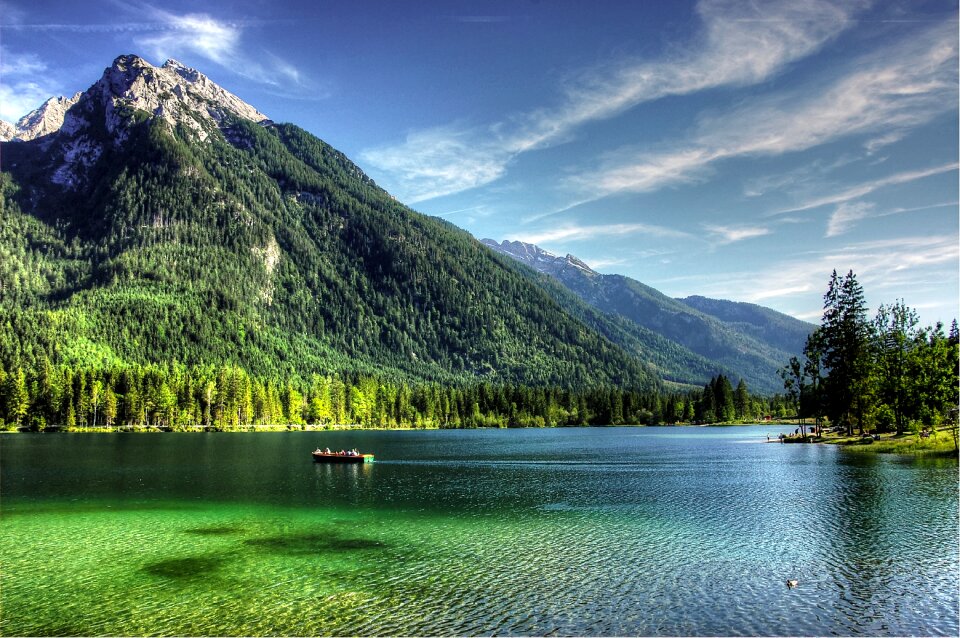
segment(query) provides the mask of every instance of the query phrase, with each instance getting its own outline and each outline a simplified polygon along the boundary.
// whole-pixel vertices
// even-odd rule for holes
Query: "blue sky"
[[[830,270],[857,272],[871,307],[903,298],[927,325],[960,315],[958,199],[958,20],[955,0],[823,0],[577,1],[546,0],[413,2],[212,0],[204,3],[4,1],[0,2],[0,118],[13,121],[52,95],[70,95],[91,85],[118,54],[137,53],[157,65],[171,57],[199,70],[277,121],[294,122],[342,150],[397,198],[423,213],[440,216],[478,236],[534,242],[554,253],[573,253],[602,272],[626,274],[675,297],[696,294],[759,303],[818,323]]]

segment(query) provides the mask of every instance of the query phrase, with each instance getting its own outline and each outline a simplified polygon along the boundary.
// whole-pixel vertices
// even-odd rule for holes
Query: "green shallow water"
[[[703,635],[958,634],[957,462],[898,458],[849,458],[832,448],[758,444],[772,428],[727,429],[616,428],[527,431],[9,436],[0,440],[3,545],[0,631],[5,635]],[[364,465],[314,465],[308,452],[320,444],[375,452],[378,462]],[[785,587],[788,576],[801,580],[796,590]]]

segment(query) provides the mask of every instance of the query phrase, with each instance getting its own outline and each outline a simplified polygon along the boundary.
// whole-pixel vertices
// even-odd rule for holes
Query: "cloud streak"
[[[772,230],[766,227],[748,226],[738,226],[734,227],[730,226],[705,224],[704,229],[717,239],[717,244],[728,244],[771,234]]]
[[[17,121],[21,116],[35,108],[56,93],[57,87],[49,80],[44,77],[48,67],[37,56],[16,54],[0,46],[0,77],[3,81],[0,85],[0,119],[11,122]]]
[[[765,81],[799,58],[808,56],[844,30],[861,6],[860,2],[841,3],[824,0],[801,2],[781,0],[760,5],[732,0],[702,0],[697,7],[702,29],[685,50],[655,61],[624,61],[614,65],[587,69],[568,81],[558,106],[539,109],[481,127],[448,126],[410,133],[402,143],[365,150],[363,159],[389,175],[390,180],[399,185],[401,198],[415,203],[493,182],[505,174],[511,162],[520,154],[561,143],[585,123],[609,118],[642,103],[673,95],[683,95],[722,86],[743,86]]]
[[[960,163],[955,162],[933,167],[914,171],[906,171],[875,180],[859,184],[835,193],[807,200],[793,207],[776,211],[774,215],[809,210],[823,206],[842,204],[867,195],[888,186],[903,184],[948,172],[958,170]]]
[[[619,192],[650,192],[667,186],[701,179],[717,161],[739,157],[775,156],[809,149],[849,135],[904,130],[928,122],[935,116],[955,107],[957,84],[957,47],[954,24],[936,26],[895,50],[871,60],[863,60],[852,70],[821,90],[815,88],[767,98],[726,114],[702,120],[695,134],[665,150],[654,152],[623,150],[615,154],[600,168],[572,179],[573,186],[597,199]],[[813,205],[792,209],[803,210]]]
[[[887,302],[887,290],[900,295],[905,288],[916,292],[942,289],[944,281],[957,280],[956,264],[960,258],[960,237],[954,236],[917,236],[851,243],[829,251],[810,251],[796,257],[783,260],[761,271],[717,272],[714,276],[700,275],[657,281],[657,287],[670,289],[672,297],[695,294],[760,303],[778,300],[777,306],[784,308],[789,304],[797,305],[788,313],[816,322],[821,315],[821,295],[825,289],[830,272],[834,269],[844,272],[852,269],[872,299]],[[948,321],[956,314],[956,297],[932,304],[941,319]]]
[[[162,17],[163,30],[159,33],[152,34],[138,39],[138,44],[146,47],[159,58],[171,57],[187,52],[194,53],[223,66],[228,66],[237,57],[241,34],[241,29],[228,23],[219,21],[206,14],[188,14],[181,16],[155,9],[158,17]]]
[[[871,215],[875,208],[874,204],[863,202],[850,203],[844,202],[839,204],[829,219],[826,232],[825,237],[830,238],[843,234],[860,220]]]
[[[554,242],[571,242],[586,241],[604,237],[624,237],[634,235],[644,235],[662,238],[670,238],[687,239],[691,237],[688,233],[660,226],[641,223],[619,223],[617,224],[587,225],[567,225],[559,228],[538,232],[527,232],[520,235],[510,235],[507,239],[518,240],[539,245]]]
[[[157,26],[148,34],[135,38],[136,44],[145,48],[158,59],[198,56],[224,67],[241,76],[256,82],[276,87],[303,86],[305,78],[295,67],[273,54],[265,52],[256,58],[250,57],[243,44],[242,37],[244,28],[253,25],[261,25],[263,21],[223,21],[203,13],[191,13],[180,15],[146,5]]]
[[[839,204],[831,215],[829,220],[825,237],[830,238],[843,234],[863,219],[870,218],[880,218],[907,213],[925,211],[941,208],[951,208],[955,210],[958,203],[954,201],[907,208],[901,207],[891,209],[876,213],[876,204],[864,202],[844,202]]]

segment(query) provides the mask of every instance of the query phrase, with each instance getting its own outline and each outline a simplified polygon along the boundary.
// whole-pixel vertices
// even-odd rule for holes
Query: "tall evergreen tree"
[[[854,422],[863,433],[864,418],[869,401],[871,364],[870,349],[870,327],[866,314],[866,305],[863,290],[851,269],[845,277],[839,277],[834,269],[824,299],[824,310],[821,329],[824,349],[823,363],[830,373],[826,384],[828,412],[832,422],[843,424],[849,436],[853,434]]]
[[[738,420],[746,420],[750,415],[750,397],[746,382],[741,378],[738,383],[735,393],[735,415]]]
[[[26,415],[30,404],[25,374],[22,368],[17,368],[7,375],[5,384],[6,388],[5,394],[6,420],[19,428],[24,416]]]

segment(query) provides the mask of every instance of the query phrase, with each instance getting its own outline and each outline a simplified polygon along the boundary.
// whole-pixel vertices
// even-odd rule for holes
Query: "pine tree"
[[[742,421],[748,419],[749,415],[750,397],[746,382],[741,378],[736,388],[734,401],[735,405],[735,414],[737,419]]]
[[[720,373],[712,385],[715,397],[715,414],[718,421],[727,422],[733,421],[735,412],[733,388],[728,378],[724,375]]]
[[[12,423],[15,427],[20,427],[23,418],[27,413],[30,403],[30,399],[27,388],[26,377],[22,368],[19,367],[7,375],[5,392],[6,400],[6,415],[7,422]]]
[[[105,422],[107,427],[111,427],[114,425],[118,411],[118,398],[112,387],[108,385],[104,395],[104,404],[103,411]]]
[[[829,415],[832,422],[846,425],[847,435],[852,435],[855,422],[863,433],[865,411],[869,404],[871,363],[870,356],[870,328],[866,315],[866,305],[862,288],[851,270],[846,277],[839,277],[834,269],[824,300],[824,311],[821,328],[824,348],[823,363],[830,372],[825,386]]]

